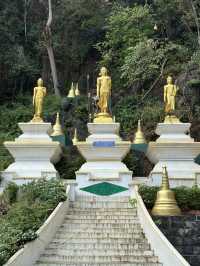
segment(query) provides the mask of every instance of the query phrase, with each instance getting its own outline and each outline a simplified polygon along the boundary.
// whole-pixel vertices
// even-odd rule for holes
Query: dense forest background
[[[49,93],[45,102],[44,113],[46,121],[54,122],[56,112],[60,110],[63,127],[67,135],[71,138],[74,127],[78,128],[80,138],[84,139],[87,134],[86,125],[89,116],[88,103],[88,93],[95,94],[95,85],[100,66],[106,65],[113,80],[112,97],[112,109],[117,121],[121,123],[121,134],[126,139],[132,139],[137,126],[137,120],[141,118],[147,140],[152,140],[156,138],[154,131],[156,123],[163,121],[163,87],[166,82],[167,75],[172,75],[175,83],[180,87],[177,103],[177,114],[182,121],[192,122],[191,133],[196,140],[200,140],[200,4],[198,0],[120,0],[116,1],[102,0],[6,0],[0,2],[0,108],[0,156],[1,162],[0,170],[6,167],[11,159],[1,144],[6,140],[12,139],[19,134],[17,123],[30,120],[33,112],[31,95],[37,79],[42,76]],[[77,155],[72,148],[65,151],[63,160],[57,166],[64,177],[71,177],[83,160]],[[81,96],[73,100],[68,100],[67,95],[72,82],[79,82]],[[135,156],[131,154],[125,159],[136,175],[141,174],[138,166],[139,158],[144,155]],[[87,78],[89,74],[89,88],[87,88]],[[146,166],[147,172],[150,167]]]

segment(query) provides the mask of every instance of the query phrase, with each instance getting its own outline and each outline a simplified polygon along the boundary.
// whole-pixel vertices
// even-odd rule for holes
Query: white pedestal
[[[4,144],[14,158],[15,162],[10,165],[6,170],[2,172],[3,182],[6,183],[10,181],[13,181],[20,185],[41,178],[45,178],[49,179],[58,177],[58,174],[53,164],[60,160],[61,152],[61,148],[59,142],[53,142],[48,134],[51,130],[51,123],[19,123],[18,125],[23,132],[24,133],[13,141],[5,142]]]
[[[118,134],[119,134],[120,123],[108,123],[104,124],[96,123],[88,123],[88,129],[91,134],[86,140],[85,142],[78,142],[76,145],[78,149],[86,161],[82,166],[76,173],[77,187],[77,193],[85,193],[80,191],[81,188],[86,187],[90,185],[97,184],[103,182],[107,182],[128,188],[129,188],[128,184],[132,181],[132,173],[126,166],[122,161],[123,159],[130,150],[131,144],[129,141],[122,141]],[[123,195],[128,193],[130,192],[123,192]]]
[[[190,123],[184,123],[170,124],[162,123],[157,125],[156,133],[161,136],[154,142],[150,142],[148,148],[147,152],[147,156],[153,164],[156,164],[150,174],[151,184],[160,186],[162,178],[162,167],[167,166],[169,177],[171,187],[180,186],[192,186],[196,182],[200,184],[200,166],[193,161],[199,155],[200,151],[200,143],[193,140],[188,133],[190,127]]]

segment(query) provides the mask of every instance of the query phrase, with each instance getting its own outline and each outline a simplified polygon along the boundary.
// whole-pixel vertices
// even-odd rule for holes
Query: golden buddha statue
[[[110,114],[109,113],[109,103],[111,96],[111,85],[112,83],[111,78],[112,77],[108,76],[108,71],[106,67],[102,67],[100,71],[100,77],[97,78],[97,88],[98,106],[100,110],[100,113],[97,114],[95,120],[94,118],[94,122],[108,123],[113,121]]]
[[[166,115],[165,120],[166,123],[175,123],[180,122],[178,118],[173,114],[175,110],[176,98],[177,93],[179,89],[174,83],[173,85],[173,80],[171,76],[168,76],[167,79],[167,85],[164,86],[164,95],[165,111]]]
[[[43,87],[43,81],[40,77],[37,82],[37,87],[34,88],[33,99],[34,112],[34,116],[31,122],[35,122],[35,123],[39,122],[43,122],[42,116],[43,108],[43,102],[44,98],[46,95],[46,89],[47,88]]]

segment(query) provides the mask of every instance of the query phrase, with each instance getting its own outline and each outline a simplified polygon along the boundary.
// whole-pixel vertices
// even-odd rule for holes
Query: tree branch
[[[163,75],[165,65],[166,65],[168,59],[164,59],[163,64],[162,62],[161,70],[159,75],[155,80],[148,91],[146,92],[142,98],[141,103],[145,98],[153,89]]]

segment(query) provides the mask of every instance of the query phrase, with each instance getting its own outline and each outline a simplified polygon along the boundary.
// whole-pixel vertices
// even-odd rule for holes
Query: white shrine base
[[[51,130],[51,123],[19,123],[19,126],[24,133],[13,141],[5,142],[4,144],[14,158],[15,162],[10,165],[6,170],[2,172],[3,181],[4,187],[9,181],[13,181],[20,185],[28,182],[42,178],[50,179],[51,178],[57,178],[58,174],[53,164],[57,162],[60,158],[61,154],[61,148],[59,142],[53,142],[48,134]]]
[[[85,194],[90,194],[79,189],[96,184],[106,182],[127,188],[129,190],[129,185],[132,180],[132,173],[126,166],[122,161],[123,159],[129,151],[131,146],[131,143],[127,141],[122,141],[119,135],[119,131],[120,123],[108,123],[104,124],[94,123],[88,123],[88,130],[91,135],[87,138],[85,142],[79,142],[76,144],[78,149],[83,156],[87,160],[76,173],[76,182],[77,180],[76,194],[87,195]],[[130,191],[128,190],[113,195],[111,196],[124,195],[130,195]]]
[[[154,142],[150,142],[148,148],[147,152],[147,156],[151,162],[155,164],[155,165],[149,176],[148,182],[153,185],[160,186],[162,178],[162,167],[165,166],[167,167],[171,187],[180,186],[192,186],[196,183],[200,184],[200,166],[194,162],[195,158],[200,154],[200,143],[193,140],[187,132],[189,132],[190,124],[186,123],[168,124],[163,123],[157,125],[156,133],[161,136]]]

